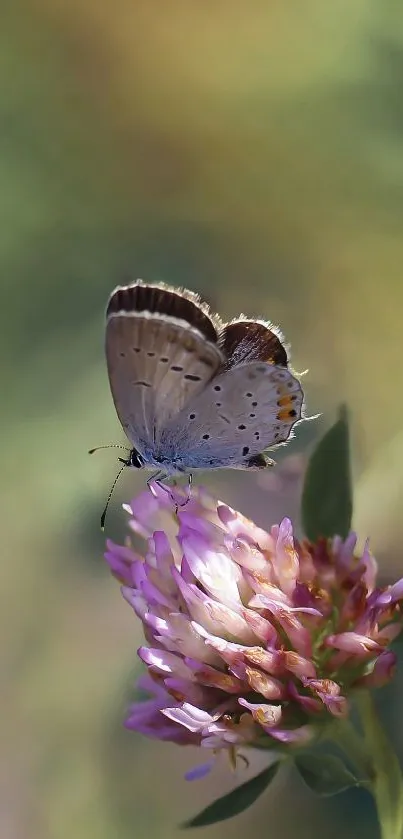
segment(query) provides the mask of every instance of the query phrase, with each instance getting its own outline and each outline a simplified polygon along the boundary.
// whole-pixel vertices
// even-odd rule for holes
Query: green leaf
[[[347,411],[343,405],[339,413],[339,418],[320,441],[312,455],[307,469],[302,497],[302,521],[305,534],[312,542],[321,537],[331,537],[337,534],[345,539],[350,530],[353,510],[349,446],[349,433]]]
[[[184,828],[207,826],[230,818],[241,813],[253,804],[257,799],[265,790],[275,777],[280,764],[279,761],[272,764],[256,776],[230,792],[216,800],[197,815],[181,825]]]
[[[352,787],[360,785],[360,781],[345,765],[341,759],[333,755],[320,755],[308,752],[303,752],[295,757],[294,762],[299,773],[307,786],[315,793],[322,796],[329,796],[334,795]]]
[[[373,703],[372,697],[368,691],[358,691],[356,700],[360,713],[365,739],[372,761],[371,786],[373,795],[375,799],[382,837],[401,837],[403,833],[403,777],[398,757],[379,719]]]

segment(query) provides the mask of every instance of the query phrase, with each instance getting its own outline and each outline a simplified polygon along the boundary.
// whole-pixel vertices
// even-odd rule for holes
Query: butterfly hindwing
[[[303,409],[303,394],[299,381],[285,368],[261,362],[252,362],[237,366],[213,378],[198,396],[189,400],[185,407],[164,431],[162,439],[168,451],[176,449],[180,443],[183,460],[189,469],[204,468],[248,468],[249,462],[268,448],[287,440],[295,423],[301,418]]]

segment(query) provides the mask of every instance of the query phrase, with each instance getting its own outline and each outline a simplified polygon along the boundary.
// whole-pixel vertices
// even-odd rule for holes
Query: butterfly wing
[[[186,406],[164,431],[164,448],[170,452],[180,451],[184,469],[209,468],[261,468],[264,464],[261,453],[268,448],[287,440],[295,423],[301,419],[303,411],[303,392],[299,381],[285,368],[264,363],[252,362],[235,367],[213,378],[197,396],[189,401]]]
[[[132,444],[140,451],[159,440],[161,431],[177,413],[181,411],[189,399],[196,397],[218,370],[224,358],[217,344],[217,330],[205,307],[200,306],[195,295],[188,292],[186,296],[164,286],[150,286],[137,283],[131,286],[119,287],[112,295],[107,308],[106,355],[110,386],[118,416]]]
[[[226,360],[223,369],[227,370],[244,363],[254,361],[260,361],[286,367],[288,366],[288,355],[281,334],[278,329],[268,322],[248,319],[241,317],[224,326],[220,331],[218,341]]]

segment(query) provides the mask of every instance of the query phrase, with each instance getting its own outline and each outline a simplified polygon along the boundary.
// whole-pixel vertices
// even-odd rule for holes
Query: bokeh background
[[[209,780],[185,785],[182,773],[200,759],[197,754],[167,745],[158,746],[123,730],[122,721],[135,679],[139,627],[103,564],[99,516],[116,469],[114,451],[87,458],[88,447],[122,437],[110,397],[103,354],[104,306],[112,287],[129,278],[161,280],[198,290],[225,316],[258,314],[279,323],[292,344],[294,367],[310,370],[304,381],[310,413],[323,412],[322,419],[303,427],[280,457],[279,478],[236,475],[206,476],[205,484],[264,523],[298,508],[300,470],[314,439],[333,420],[338,402],[347,400],[352,414],[356,524],[361,537],[369,534],[385,581],[402,570],[403,425],[402,334],[403,298],[403,10],[393,0],[303,0],[142,0],[3,0],[0,30],[0,337],[2,362],[1,483],[2,552],[0,589],[2,629],[2,732],[0,831],[8,839],[134,839],[177,839],[177,825],[234,783],[223,767]],[[294,776],[283,775],[259,804],[239,818],[198,835],[238,837],[246,830],[290,839],[326,831],[327,837],[378,836],[371,801],[360,791],[318,803]],[[111,507],[107,530],[115,539],[123,537],[125,520],[119,504],[143,487],[143,476],[124,474]],[[399,691],[397,682],[382,693],[381,710],[397,744],[402,739]]]

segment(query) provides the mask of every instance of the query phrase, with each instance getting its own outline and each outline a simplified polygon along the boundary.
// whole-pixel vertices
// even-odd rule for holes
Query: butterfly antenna
[[[119,448],[124,450],[130,453],[130,449],[126,446],[119,444],[107,444],[105,445],[97,446],[97,447],[90,449],[88,453],[91,454],[101,449],[114,448]]]
[[[102,513],[100,522],[101,526],[101,530],[104,531],[106,515],[113,492],[120,476],[128,464],[125,461],[123,465],[120,469],[113,483],[108,496],[104,509]]]

